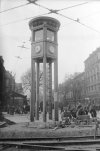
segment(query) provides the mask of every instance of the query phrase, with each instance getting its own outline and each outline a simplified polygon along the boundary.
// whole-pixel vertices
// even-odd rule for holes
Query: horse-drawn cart
[[[91,120],[89,115],[80,115],[76,118],[75,123],[75,124],[79,125],[80,124],[88,125],[91,124],[92,121]]]

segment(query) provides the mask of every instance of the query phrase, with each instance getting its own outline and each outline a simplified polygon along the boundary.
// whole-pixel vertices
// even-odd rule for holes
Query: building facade
[[[4,98],[6,103],[5,103],[4,107],[4,111],[8,110],[7,109],[7,105],[8,107],[9,102],[11,99],[11,95],[15,88],[15,79],[13,75],[12,77],[12,73],[8,71],[5,70],[5,74],[4,79],[5,83],[4,81],[5,93],[4,91],[5,95]]]
[[[89,55],[89,57],[85,60],[84,64],[85,62],[85,73],[86,89],[86,97],[91,100],[92,103],[95,103],[95,105],[100,106],[100,48],[97,48],[93,53]]]
[[[75,101],[83,102],[83,104],[85,99],[86,93],[85,89],[86,85],[85,80],[85,75],[84,77],[85,73],[83,72],[81,73],[80,73],[76,76],[74,77],[73,82],[73,98],[77,100]]]
[[[10,93],[8,94],[12,93],[13,90],[14,92],[15,86],[15,79],[13,75],[12,77],[12,73],[8,71],[5,71],[5,89],[6,93]]]
[[[23,94],[23,90],[22,83],[16,83],[15,86],[15,92],[20,93],[18,94]]]
[[[77,106],[78,101],[79,102],[83,104],[85,104],[85,92],[86,94],[85,89],[85,83],[84,72],[80,73],[78,73],[71,77],[66,80],[63,84],[59,86],[59,98],[60,102],[62,100],[67,107],[67,105],[70,106]]]
[[[0,58],[0,112],[3,108],[3,107],[5,104],[4,95],[5,97],[5,79],[4,81],[5,74],[4,61],[1,55]]]
[[[16,83],[15,80],[15,76],[12,75],[12,72],[7,71],[4,66],[4,61],[2,56],[0,56],[0,111],[3,112],[1,111],[6,111],[8,110],[8,106],[10,107],[14,106],[15,108],[19,106],[20,107],[21,107],[27,104],[27,95],[26,97],[23,93],[22,83]]]
[[[85,79],[84,74],[85,74],[83,71],[82,73],[78,73],[70,82],[69,90],[67,94],[66,93],[67,99],[68,99],[72,102],[71,103],[75,104],[76,107],[77,102],[81,102],[79,103],[85,104],[85,92],[86,94],[85,89]]]

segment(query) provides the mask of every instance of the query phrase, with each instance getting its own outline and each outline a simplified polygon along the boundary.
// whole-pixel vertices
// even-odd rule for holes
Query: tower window
[[[43,29],[39,29],[41,30],[36,30],[35,33],[35,41],[38,41],[43,40]]]

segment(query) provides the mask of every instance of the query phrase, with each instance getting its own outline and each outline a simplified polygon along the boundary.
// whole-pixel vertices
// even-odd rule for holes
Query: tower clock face
[[[38,53],[41,51],[41,48],[38,44],[35,48],[35,52]]]
[[[50,53],[52,53],[53,54],[55,50],[56,49],[52,46],[50,46],[49,49]]]

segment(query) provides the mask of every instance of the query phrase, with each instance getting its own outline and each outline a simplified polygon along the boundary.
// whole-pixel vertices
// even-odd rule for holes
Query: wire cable
[[[36,2],[35,0],[32,4],[37,5],[38,6],[46,9],[49,10],[49,13],[46,14],[56,13],[56,15],[58,11],[63,11],[61,10],[67,9],[81,5],[83,5],[88,3],[90,2],[87,2],[75,5],[61,9],[57,10],[53,10],[46,7],[37,3]],[[3,26],[8,25],[12,23],[12,24],[15,23],[26,20],[33,18],[31,17],[27,18],[25,18],[25,19],[12,22],[6,24],[0,25],[1,26]],[[31,4],[30,1],[29,3],[15,7],[7,10],[4,11],[6,11],[20,7],[24,6],[28,4]],[[74,21],[74,20],[68,17],[67,18],[69,19]],[[2,12],[3,12],[3,11],[2,10]]]
[[[0,27],[12,24],[22,22],[33,18],[38,17],[38,16],[33,16],[35,17],[30,17],[18,20],[4,24],[1,24]],[[50,13],[45,13],[40,15],[39,16],[41,16],[46,15]]]
[[[6,10],[0,11],[0,13],[3,13],[11,10],[25,6],[29,4],[31,4],[29,1],[28,3],[20,5],[21,6],[15,6],[17,7],[10,8]],[[57,10],[56,9],[57,12],[60,11],[67,9],[68,9],[82,5],[89,3],[90,2],[87,2],[83,3],[71,6]],[[46,9],[50,11],[54,11],[53,10],[46,7],[35,2],[32,3],[32,4],[36,5],[42,8]]]
[[[88,28],[89,29],[90,29],[100,34],[100,31],[97,30],[83,23],[79,21],[78,23]]]
[[[34,17],[30,17],[28,18],[22,19],[10,22],[4,24],[0,24],[0,27],[12,24],[22,22],[29,19],[33,18]]]
[[[89,29],[94,31],[100,34],[100,31],[97,30],[79,21],[81,20],[78,18],[76,20],[71,18],[59,13],[56,13],[56,14],[61,16],[65,18],[73,21],[86,27]]]
[[[75,5],[64,8],[58,10],[58,11],[62,11],[68,9],[82,5],[89,3],[90,2],[85,2],[83,3],[82,3]]]
[[[69,17],[59,13],[58,12],[63,10],[68,9],[82,5],[89,3],[89,2],[82,3],[68,7],[61,9],[57,10],[49,9],[48,8],[43,6],[44,5],[37,4],[36,2],[32,3],[34,4],[41,7],[49,10],[50,12],[48,14],[54,13],[61,16],[73,21],[78,23],[96,32],[100,33],[99,31],[91,27],[80,22],[79,19],[75,20],[75,19]]]
[[[0,11],[0,13],[3,13],[11,10],[25,6],[31,3],[25,3],[27,4],[22,4],[22,5],[11,8],[10,8],[6,10]]]
[[[50,9],[46,7],[35,2],[29,4],[33,4],[45,9],[50,11]]]
[[[60,11],[67,9],[68,9],[82,5],[89,3],[90,2],[86,2],[75,5],[64,8],[56,10],[50,9],[46,7],[35,2],[31,3],[35,5],[36,5],[42,8],[49,10],[51,12],[55,12],[53,13]]]
[[[59,13],[56,13],[56,14],[68,19],[73,21],[75,22],[77,21],[69,17]]]
[[[49,12],[41,15],[45,15],[53,13],[61,16],[66,18],[67,19],[71,20],[80,24],[96,32],[100,33],[100,31],[97,30],[91,27],[80,22],[79,19],[75,20],[76,19],[71,18],[60,13],[57,12],[60,11],[71,8],[75,7],[89,3],[90,2],[87,2],[75,5],[61,9],[57,10],[53,10],[46,7],[35,2],[33,2],[32,4],[34,4],[38,6],[46,9],[50,11]],[[3,26],[15,23],[27,20],[32,18],[34,17],[29,17],[24,19],[23,19],[11,22],[6,24],[0,25],[1,26]],[[18,6],[7,10],[1,11],[0,13],[7,11],[9,11],[13,9],[21,7],[26,5],[31,4],[29,1],[29,3],[27,3],[23,5]]]

